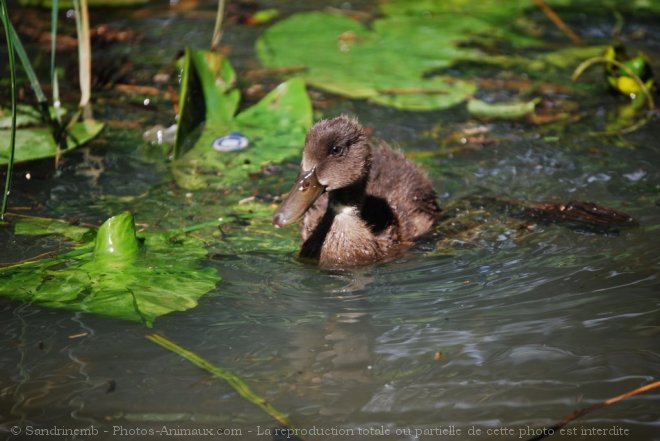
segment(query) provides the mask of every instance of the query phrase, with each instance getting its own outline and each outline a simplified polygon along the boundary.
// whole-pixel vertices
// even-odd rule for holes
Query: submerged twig
[[[550,21],[566,35],[570,38],[573,43],[577,45],[582,45],[584,42],[563,20],[550,6],[546,4],[544,0],[534,0],[534,4],[543,12]]]
[[[466,199],[473,205],[492,208],[506,213],[510,216],[523,219],[532,222],[550,223],[581,228],[589,228],[596,232],[606,232],[621,228],[634,227],[640,225],[633,217],[623,212],[589,202],[579,201],[571,201],[564,203],[531,202],[519,200],[487,196],[473,196]]]
[[[660,380],[641,387],[619,395],[585,408],[577,410],[567,416],[551,427],[543,429],[542,434],[529,439],[526,441],[537,441],[552,435],[568,423],[593,411],[616,403],[624,399],[655,389],[660,388]]]

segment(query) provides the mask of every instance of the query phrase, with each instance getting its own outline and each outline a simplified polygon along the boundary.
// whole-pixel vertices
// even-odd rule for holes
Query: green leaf
[[[302,65],[307,69],[299,75],[313,86],[349,97],[366,99],[381,104],[407,110],[429,110],[449,107],[463,101],[475,91],[473,83],[444,76],[426,77],[430,72],[450,66],[459,60],[474,59],[481,55],[478,50],[461,46],[466,34],[489,31],[493,28],[486,22],[469,16],[460,22],[449,16],[429,18],[421,17],[393,17],[374,21],[372,31],[350,18],[324,13],[313,12],[295,15],[269,28],[257,41],[257,54],[267,67],[276,68]]]
[[[490,103],[476,99],[472,99],[468,101],[467,108],[470,114],[474,116],[490,118],[511,119],[517,119],[534,112],[535,107],[539,100],[535,99],[527,102],[506,102]]]
[[[17,112],[16,123],[17,127],[20,127],[34,125],[38,125],[41,120],[41,116],[38,110],[31,106],[18,104],[17,107]],[[0,130],[7,130],[11,128],[11,109],[6,109],[0,108]]]
[[[23,217],[15,226],[14,233],[20,235],[45,235],[58,234],[66,237],[78,242],[84,242],[86,237],[90,232],[89,228],[72,225],[62,220],[49,218],[35,217]]]
[[[227,58],[219,53],[193,49],[187,49],[192,61],[194,68],[193,72],[197,74],[202,85],[202,91],[204,95],[204,102],[206,105],[206,120],[211,123],[216,122],[226,122],[232,119],[239,103],[240,97],[239,91],[235,89],[236,75],[234,70]]]
[[[145,234],[143,248],[138,254],[138,245],[131,213],[123,213],[106,221],[98,231],[95,248],[81,248],[75,252],[65,252],[61,256],[0,269],[0,295],[19,300],[33,302],[45,307],[58,308],[87,312],[123,319],[141,322],[150,327],[157,317],[175,311],[182,311],[195,307],[199,298],[214,288],[219,278],[214,268],[201,268],[200,261],[207,253],[200,239],[183,234],[161,233]],[[25,219],[19,219],[16,226],[17,233],[27,231],[31,233],[40,232],[38,226],[47,226],[43,220]],[[81,233],[78,227],[59,225],[56,229],[65,232],[68,237],[90,237],[87,233]],[[33,224],[27,228],[24,223]]]
[[[533,6],[533,0],[481,0],[477,2],[473,0],[392,0],[381,3],[380,8],[381,12],[387,15],[400,15],[427,16],[433,14],[472,15],[479,16],[501,17],[508,19],[528,7]]]
[[[275,8],[270,8],[257,11],[250,17],[251,24],[264,24],[276,18],[279,14],[279,10]]]
[[[219,124],[231,122],[240,101],[240,92],[235,88],[236,74],[228,60],[222,54],[190,48],[186,48],[183,62],[182,85],[180,95],[181,106],[179,110],[177,131],[175,141],[174,155],[177,159],[194,145],[190,138],[190,133],[205,121]]]
[[[132,213],[125,212],[110,218],[103,223],[97,232],[95,249],[94,253],[96,259],[111,259],[124,262],[132,259],[138,254],[138,242],[135,233],[135,228]]]
[[[587,58],[598,56],[604,51],[605,46],[581,46],[577,47],[569,47],[538,55],[535,59],[531,60],[528,65],[528,69],[542,72],[551,67],[558,68],[573,68],[582,61]]]
[[[222,188],[249,183],[251,176],[260,172],[265,165],[294,158],[300,154],[305,135],[312,122],[312,107],[304,83],[299,79],[292,79],[278,86],[255,105],[234,116],[239,97],[237,90],[230,88],[234,78],[233,70],[226,59],[219,60],[217,54],[188,49],[183,78],[198,78],[202,93],[196,92],[191,82],[182,88],[182,99],[189,108],[205,108],[205,122],[199,136],[189,150],[181,154],[172,164],[172,170],[178,184],[182,187],[190,189],[201,188]],[[238,131],[249,139],[248,149],[235,152],[218,152],[212,148],[214,139]],[[193,124],[189,124],[178,131],[179,144],[188,144],[188,138],[194,137]],[[218,80],[219,76],[210,72],[224,72],[222,81]]]
[[[28,127],[18,129],[16,133],[16,140],[15,163],[50,157],[54,157],[57,151],[57,146],[49,128],[45,127]],[[66,148],[61,151],[64,153],[77,147],[84,144],[99,134],[103,128],[104,124],[94,120],[86,120],[73,125],[66,142]],[[7,163],[9,158],[9,140],[8,131],[0,126],[0,165]],[[31,121],[29,114],[24,117],[27,118],[23,121],[27,123]]]
[[[621,46],[610,46],[605,51],[604,57],[610,61],[622,63],[629,71],[629,72],[612,64],[605,65],[606,78],[612,88],[626,95],[638,95],[644,92],[639,84],[632,78],[635,74],[646,87],[649,91],[653,86],[654,82],[654,78],[650,63],[645,54],[639,52],[635,57],[628,56],[625,47]]]

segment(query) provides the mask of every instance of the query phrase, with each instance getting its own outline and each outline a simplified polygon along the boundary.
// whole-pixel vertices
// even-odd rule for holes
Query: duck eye
[[[336,145],[334,145],[331,147],[330,154],[334,156],[339,156],[343,153],[344,149],[342,146]]]

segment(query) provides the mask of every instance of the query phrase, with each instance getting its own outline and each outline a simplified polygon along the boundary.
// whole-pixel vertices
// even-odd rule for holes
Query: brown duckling
[[[301,226],[302,246],[299,257],[317,261],[322,268],[334,268],[373,263],[395,257],[409,248],[414,239],[428,232],[441,214],[436,195],[429,180],[418,167],[384,144],[373,150],[363,128],[357,120],[344,116],[322,120],[312,127],[306,137],[300,173],[286,200],[273,217],[274,226],[281,227],[294,223],[304,216]]]

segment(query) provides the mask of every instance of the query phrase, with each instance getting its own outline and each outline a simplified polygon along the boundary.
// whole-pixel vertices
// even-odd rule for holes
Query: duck
[[[440,217],[441,212],[435,191],[428,177],[420,168],[384,142],[373,148],[364,128],[357,119],[344,115],[321,120],[312,126],[306,135],[299,174],[288,196],[274,214],[272,220],[275,227],[284,227],[300,221],[301,248],[299,254],[300,260],[316,262],[321,268],[342,268],[379,263],[398,257],[411,247],[416,239],[428,233]]]

